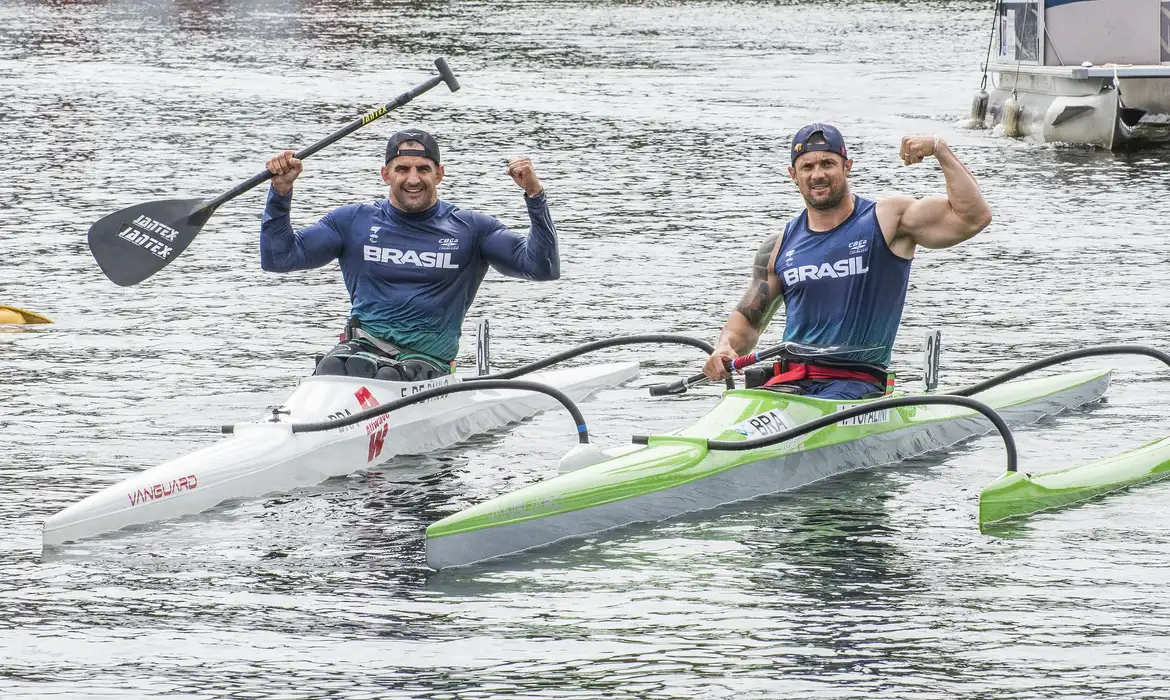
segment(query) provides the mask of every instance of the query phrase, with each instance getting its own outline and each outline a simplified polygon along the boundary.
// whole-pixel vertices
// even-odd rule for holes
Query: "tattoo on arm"
[[[762,331],[767,325],[778,306],[781,299],[779,295],[775,295],[769,283],[769,260],[781,233],[777,232],[768,237],[760,246],[753,262],[751,282],[737,309],[757,331]]]

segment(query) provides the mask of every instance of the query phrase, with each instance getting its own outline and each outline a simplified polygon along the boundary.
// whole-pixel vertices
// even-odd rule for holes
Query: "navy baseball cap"
[[[843,137],[838,129],[832,125],[821,123],[814,123],[802,127],[793,138],[791,148],[791,161],[794,165],[799,156],[811,151],[829,151],[837,154],[847,159],[847,151]],[[822,137],[821,142],[810,143],[818,133]]]
[[[439,146],[433,136],[424,131],[416,129],[410,129],[397,132],[390,137],[386,150],[386,164],[398,156],[416,156],[425,157],[433,160],[436,165],[440,164],[440,155]],[[400,148],[400,144],[413,141],[423,145],[422,149],[415,147]]]

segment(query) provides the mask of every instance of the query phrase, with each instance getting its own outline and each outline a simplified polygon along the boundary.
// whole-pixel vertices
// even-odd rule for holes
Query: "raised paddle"
[[[132,286],[150,277],[171,262],[187,248],[208,220],[221,205],[273,177],[272,173],[266,170],[212,199],[182,199],[160,200],[133,206],[103,217],[90,227],[88,237],[90,250],[105,275],[118,286]],[[434,61],[439,74],[373,111],[356,119],[332,134],[296,153],[294,158],[303,159],[411,101],[441,83],[446,83],[452,92],[457,91],[460,86],[445,60],[439,57]]]

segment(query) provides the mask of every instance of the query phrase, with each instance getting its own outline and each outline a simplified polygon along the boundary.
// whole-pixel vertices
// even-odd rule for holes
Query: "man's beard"
[[[827,198],[818,202],[814,202],[813,198],[809,195],[804,197],[807,206],[820,211],[830,210],[838,206],[844,199],[846,189],[843,185],[841,188],[833,188],[830,184],[830,193]]]
[[[424,211],[434,205],[435,201],[424,196],[422,200],[413,203],[408,202],[406,190],[401,190],[398,194],[400,195],[398,205],[400,209],[408,213],[419,213]]]

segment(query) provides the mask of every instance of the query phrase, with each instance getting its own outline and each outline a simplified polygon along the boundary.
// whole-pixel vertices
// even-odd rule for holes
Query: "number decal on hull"
[[[370,434],[369,452],[367,461],[371,462],[380,455],[388,429],[387,424],[381,424],[374,432]]]
[[[764,413],[753,416],[731,427],[735,431],[748,438],[760,437],[779,433],[790,428],[788,421],[781,410],[773,409]]]
[[[388,429],[388,417],[384,414],[375,418],[365,427],[370,439],[367,462],[372,462],[381,454]],[[364,411],[380,405],[368,388],[363,386],[355,392],[355,397]]]

